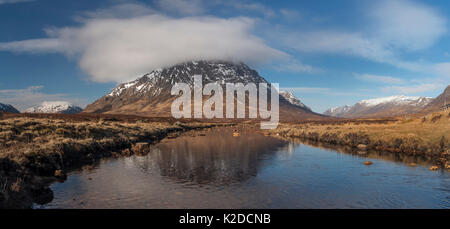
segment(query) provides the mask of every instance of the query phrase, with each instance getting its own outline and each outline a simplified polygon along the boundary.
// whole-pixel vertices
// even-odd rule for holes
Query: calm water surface
[[[153,146],[152,152],[145,156],[103,160],[96,164],[71,172],[66,182],[53,184],[54,199],[51,203],[35,208],[450,208],[450,173],[445,171],[433,172],[429,171],[426,162],[405,158],[400,159],[372,154],[364,157],[306,145],[265,136],[251,131],[240,130],[241,137],[232,137],[232,129],[214,129],[203,133],[191,133],[175,139],[167,139]],[[412,167],[404,162],[416,162],[418,166]],[[363,165],[368,159],[374,164],[370,166]]]

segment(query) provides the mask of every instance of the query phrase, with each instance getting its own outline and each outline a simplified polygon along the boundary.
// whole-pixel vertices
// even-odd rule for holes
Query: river
[[[115,159],[104,159],[93,165],[85,166],[69,173],[68,179],[63,183],[55,183],[50,186],[54,194],[53,202],[43,205],[34,205],[34,208],[213,208],[389,208],[450,208],[450,173],[445,171],[429,171],[427,162],[412,158],[397,158],[380,154],[357,155],[305,144],[297,141],[281,139],[261,134],[253,130],[244,128],[239,129],[240,136],[232,137],[233,128],[214,128],[209,130],[186,133],[177,138],[164,140],[154,145],[150,153],[145,156],[137,156]],[[363,163],[369,160],[374,163],[369,166]],[[409,166],[412,161],[417,166]]]

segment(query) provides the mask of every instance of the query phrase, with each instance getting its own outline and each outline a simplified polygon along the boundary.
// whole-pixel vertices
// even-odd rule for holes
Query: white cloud
[[[182,15],[190,15],[190,16],[203,14],[208,11],[209,7],[217,7],[231,9],[235,11],[250,12],[254,12],[262,15],[267,18],[276,16],[277,12],[272,8],[260,3],[254,1],[242,0],[156,0],[155,2],[157,7],[165,12],[174,13]],[[295,11],[284,9],[280,14],[287,16],[287,14],[293,15]]]
[[[317,93],[321,94],[325,93],[329,93],[331,90],[330,88],[326,88],[310,87],[294,87],[290,88],[280,88],[280,90],[284,91],[288,91],[298,93],[309,93],[313,94]]]
[[[155,2],[157,3],[157,5],[162,9],[169,12],[182,14],[183,15],[197,15],[202,13],[205,11],[202,0],[159,0]]]
[[[121,82],[133,79],[137,75],[143,74],[157,68],[165,67],[182,62],[192,60],[214,60],[218,59],[234,61],[242,61],[252,64],[264,63],[279,58],[286,58],[288,55],[265,44],[263,40],[251,33],[254,23],[253,19],[241,17],[225,19],[213,17],[195,17],[173,18],[157,14],[122,18],[100,18],[96,17],[84,20],[80,27],[70,27],[47,30],[48,38],[12,42],[0,43],[0,50],[6,51],[39,53],[46,52],[61,53],[78,60],[80,68],[90,75],[92,80],[99,82]]]
[[[279,11],[282,16],[287,19],[290,20],[294,21],[295,20],[300,20],[302,15],[298,11],[289,9],[282,8],[284,9],[280,9]]]
[[[345,96],[350,97],[363,96],[367,96],[369,92],[360,89],[354,90],[348,91],[350,90],[336,90],[331,88],[315,87],[293,87],[289,88],[280,88],[280,90],[285,91],[289,91],[295,93],[303,94],[307,94],[324,95],[333,97],[340,96],[338,97]]]
[[[81,21],[82,22],[94,18],[125,18],[141,16],[152,14],[156,13],[156,11],[150,8],[149,8],[142,4],[134,3],[125,3],[123,4],[115,5],[109,8],[98,9],[93,11],[89,11],[83,12],[78,16],[76,17],[77,21]]]
[[[402,84],[406,82],[405,80],[398,78],[390,76],[386,76],[369,74],[359,74],[355,73],[354,75],[357,79],[365,81],[378,83],[393,84]]]
[[[447,31],[445,18],[438,12],[434,9],[426,5],[417,3],[412,1],[402,0],[384,0],[376,3],[369,13],[373,21],[373,27],[371,28],[377,38],[385,44],[410,50],[421,50],[429,47],[441,38]]]
[[[33,0],[0,0],[0,5],[5,4],[10,4],[19,3],[26,2],[35,1]]]
[[[41,86],[33,86],[23,89],[0,89],[0,102],[13,105],[16,108],[21,111],[23,111],[28,108],[36,105],[40,104],[45,101],[52,101],[59,100],[68,101],[76,105],[80,106],[84,106],[87,102],[76,98],[72,95],[59,93],[60,94],[51,94],[40,92],[45,87]]]
[[[310,52],[329,53],[351,55],[365,58],[376,61],[381,61],[393,57],[393,53],[389,50],[385,49],[382,44],[369,38],[365,37],[359,33],[355,33],[335,31],[314,31],[312,32],[305,32],[285,34],[280,36],[283,43],[287,46],[303,52]]]
[[[425,83],[421,84],[403,86],[391,86],[383,88],[382,90],[387,93],[400,94],[404,94],[409,95],[422,93],[427,92],[432,92],[442,88],[443,84],[431,83]]]
[[[445,62],[443,63],[438,63],[434,65],[434,71],[435,71],[440,75],[445,78],[450,79],[450,62]]]
[[[64,43],[62,40],[54,38],[46,38],[42,39],[38,39],[19,41],[10,42],[4,43],[0,43],[0,51],[8,51],[20,52],[43,53],[55,53],[60,52],[64,50]]]
[[[405,61],[401,59],[402,53],[420,50],[428,48],[433,45],[447,33],[446,23],[446,19],[435,10],[430,7],[410,1],[402,0],[384,0],[382,1],[376,1],[367,14],[371,25],[355,31],[343,30],[334,30],[330,29],[295,32],[287,32],[277,36],[284,46],[302,52],[322,53],[351,56],[367,59],[376,62],[389,64],[407,70],[424,72],[429,71],[431,67],[429,63],[423,63],[419,61]]]
[[[258,12],[262,14],[266,17],[272,17],[276,15],[276,14],[273,9],[262,4],[258,3],[241,1],[232,0],[230,1],[223,1],[222,4],[228,5],[238,10]]]
[[[322,72],[322,69],[314,67],[310,65],[305,64],[300,61],[291,58],[286,60],[285,59],[282,63],[273,66],[274,69],[280,72],[284,72],[303,73],[317,73]]]

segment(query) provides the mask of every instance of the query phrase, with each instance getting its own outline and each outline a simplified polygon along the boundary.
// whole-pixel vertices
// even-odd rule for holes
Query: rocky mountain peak
[[[280,91],[279,93],[281,97],[282,97],[288,101],[291,104],[298,107],[311,111],[311,108],[310,108],[303,103],[302,104],[301,100],[296,97],[292,92],[286,91]]]
[[[186,83],[192,87],[194,82],[194,76],[201,75],[203,84],[212,83],[218,83],[224,86],[227,83],[240,83],[244,84],[253,83],[269,83],[255,71],[245,64],[226,61],[189,61],[184,63],[161,69],[157,69],[130,82],[123,83],[101,98],[86,107],[84,112],[93,113],[135,114],[139,115],[164,117],[171,116],[171,105],[176,96],[172,96],[170,92],[175,83]],[[312,118],[321,118],[322,116],[314,113],[291,93],[285,98],[280,95],[280,113],[285,115],[292,119],[297,118],[303,119]]]
[[[221,84],[230,83],[243,83],[245,84],[250,82],[257,83],[261,83],[266,82],[257,72],[246,65],[242,63],[235,63],[223,61],[191,61],[166,68],[155,70],[133,81],[121,84],[110,92],[107,96],[112,97],[118,97],[123,96],[150,94],[154,96],[160,95],[163,92],[170,93],[170,90],[175,83],[185,83],[192,86],[195,75],[203,75],[203,84],[214,82]]]

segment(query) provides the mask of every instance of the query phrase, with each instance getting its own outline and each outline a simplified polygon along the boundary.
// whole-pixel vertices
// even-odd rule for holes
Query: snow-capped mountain
[[[345,113],[353,107],[349,105],[345,105],[343,106],[331,108],[325,111],[324,114],[327,115],[337,117],[343,117],[343,115],[347,114]]]
[[[7,104],[4,104],[0,103],[0,114],[1,112],[16,113],[21,113],[18,110],[11,105]]]
[[[339,107],[331,108],[323,113],[330,116],[350,118],[369,117],[385,117],[403,115],[415,113],[419,112],[421,110],[431,102],[434,98],[426,97],[402,96],[389,96],[391,97],[386,97],[367,100],[363,100],[359,102],[352,106],[347,105]]]
[[[368,106],[376,106],[382,104],[388,104],[388,103],[400,105],[408,105],[415,106],[420,107],[418,106],[423,106],[429,103],[433,98],[428,97],[424,97],[404,96],[389,96],[391,97],[377,98],[378,99],[363,100],[358,103]]]
[[[288,91],[280,91],[279,94],[291,104],[295,106],[297,106],[304,109],[311,111],[311,108],[310,108],[301,102],[301,100],[294,96],[293,93],[292,93]]]
[[[245,84],[250,82],[257,83],[266,83],[265,79],[259,76],[257,72],[251,69],[243,63],[235,64],[226,62],[208,61],[194,61],[163,69],[157,69],[133,81],[122,84],[110,92],[107,96],[110,97],[123,97],[131,95],[150,95],[157,96],[161,94],[169,93],[173,85],[178,82],[186,83],[191,86],[193,85],[193,75],[203,75],[203,84],[214,82],[222,84],[229,83],[243,83]]]
[[[243,63],[234,63],[226,61],[191,61],[166,68],[155,70],[133,81],[121,84],[103,97],[86,107],[84,112],[95,113],[129,114],[150,116],[171,117],[171,103],[177,97],[170,94],[172,88],[175,83],[186,83],[192,87],[195,75],[201,75],[203,84],[212,83],[219,83],[224,87],[226,83],[254,83],[258,85],[260,83],[267,83],[267,81],[254,70]],[[304,118],[321,117],[321,115],[315,114],[305,107],[299,106],[294,106],[280,95],[280,117],[284,106],[287,106],[299,112]],[[291,115],[296,111],[290,111]]]
[[[51,113],[70,114],[74,114],[82,112],[83,109],[79,107],[75,106],[68,102],[62,101],[46,101],[48,102],[44,102],[40,105],[33,107],[29,108],[24,112],[27,113]]]

